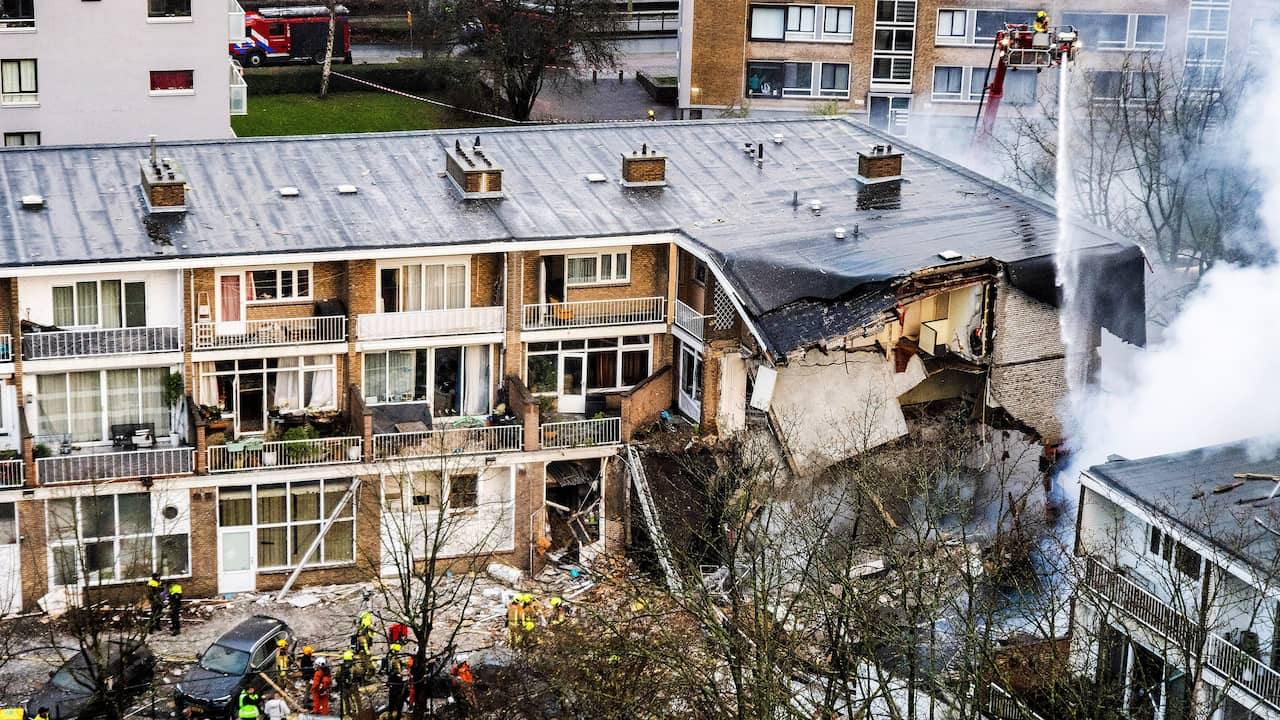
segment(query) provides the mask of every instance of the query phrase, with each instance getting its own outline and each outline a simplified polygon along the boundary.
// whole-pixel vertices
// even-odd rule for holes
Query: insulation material
[[[882,354],[870,352],[841,352],[825,354],[812,350],[779,370],[773,397],[772,412],[793,469],[800,476],[813,474],[836,462],[903,436],[907,433],[906,420],[896,399],[893,366]]]
[[[896,372],[892,373],[893,391],[895,397],[900,396],[915,387],[928,378],[928,373],[919,355],[913,355],[907,360],[904,372]]]
[[[720,388],[717,421],[717,431],[719,435],[727,437],[736,434],[745,428],[745,407],[747,380],[745,360],[736,352],[730,352],[721,356]]]

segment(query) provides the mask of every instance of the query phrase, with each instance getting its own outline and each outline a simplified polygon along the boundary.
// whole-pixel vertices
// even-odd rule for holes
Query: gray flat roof
[[[876,284],[946,262],[936,254],[944,250],[1011,263],[1052,256],[1057,228],[1054,208],[845,117],[488,128],[453,131],[250,139],[162,144],[160,154],[180,162],[189,182],[188,212],[149,219],[143,208],[137,162],[148,154],[145,145],[16,148],[0,151],[0,269],[9,266],[382,248],[679,232],[704,249],[737,289],[755,318],[799,301],[847,299]],[[446,147],[478,137],[503,171],[504,200],[462,201],[443,174]],[[859,201],[856,150],[887,142],[904,149],[904,182],[897,198]],[[668,155],[667,188],[627,189],[618,185],[622,155],[646,145]],[[1133,245],[1096,227],[1080,227],[1080,245],[1127,254]],[[742,149],[746,143],[764,143],[765,161],[760,168]],[[21,209],[20,197],[41,194],[46,205],[39,211]],[[281,198],[275,190],[285,185],[300,188],[299,197]],[[335,187],[356,184],[359,194],[339,196]],[[796,337],[769,341],[784,352]],[[808,210],[812,199],[823,203],[820,216]],[[591,172],[606,175],[607,183],[588,182]],[[845,240],[834,239],[837,225],[847,229]]]
[[[1272,572],[1280,538],[1258,525],[1255,518],[1280,532],[1280,492],[1268,500],[1278,480],[1246,480],[1237,487],[1226,489],[1238,481],[1235,474],[1280,475],[1280,450],[1273,441],[1269,447],[1260,442],[1239,442],[1135,460],[1118,460],[1088,468],[1088,475],[1122,493],[1154,513],[1166,517],[1184,531],[1254,567]]]

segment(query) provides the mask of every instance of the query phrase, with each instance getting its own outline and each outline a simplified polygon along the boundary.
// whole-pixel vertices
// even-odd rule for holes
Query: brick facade
[[[1065,372],[1065,348],[1061,339],[1061,329],[1057,312],[1053,307],[1036,300],[1010,285],[1002,278],[996,289],[990,394],[1010,413],[1039,433],[1048,444],[1061,441],[1063,428],[1057,411],[1069,392]]]
[[[45,502],[41,500],[23,500],[16,503],[20,541],[21,584],[23,599],[23,609],[29,611],[36,609],[36,601],[48,592],[48,539],[45,524]]]

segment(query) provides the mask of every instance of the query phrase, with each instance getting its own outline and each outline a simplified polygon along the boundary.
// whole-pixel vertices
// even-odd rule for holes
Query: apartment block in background
[[[135,0],[126,3],[43,0],[1,0],[0,5],[0,128],[5,146],[25,145],[136,142],[155,134],[163,140],[232,138],[229,117],[247,112],[247,89],[239,68],[228,59],[227,39],[244,35],[244,14],[235,0]]]

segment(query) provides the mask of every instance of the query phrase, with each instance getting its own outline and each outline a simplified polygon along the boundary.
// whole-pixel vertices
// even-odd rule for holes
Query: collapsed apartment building
[[[437,558],[490,557],[535,570],[547,550],[570,549],[581,557],[621,549],[627,489],[618,450],[672,408],[709,433],[731,436],[745,428],[749,406],[769,414],[794,469],[802,475],[907,432],[902,407],[957,396],[1003,412],[1052,444],[1062,436],[1054,411],[1064,392],[1052,255],[1057,226],[1052,208],[843,118],[527,128],[183,143],[10,149],[0,155],[0,450],[0,598],[10,612],[48,603],[80,587],[137,582],[155,572],[182,579],[189,595],[271,590],[290,584],[346,582],[392,573],[397,555],[421,560],[427,527],[446,516],[463,528]],[[1125,240],[1081,227],[1089,273],[1099,278],[1091,330],[1142,344],[1142,256]]]

